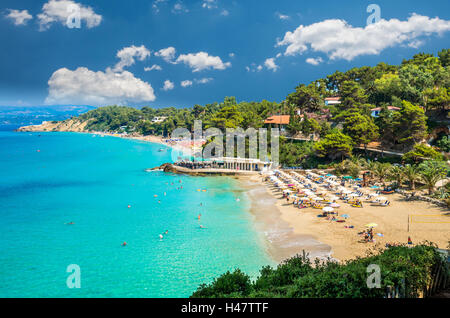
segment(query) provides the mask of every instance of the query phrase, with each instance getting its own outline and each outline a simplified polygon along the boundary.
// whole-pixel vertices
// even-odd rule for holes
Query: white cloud
[[[152,5],[153,8],[156,13],[159,13],[160,9],[159,10],[159,6],[161,3],[165,3],[169,0],[155,0]]]
[[[146,67],[145,66],[144,71],[147,72],[155,70],[160,71],[162,70],[162,67],[156,64],[155,64],[150,67]]]
[[[28,21],[29,20],[30,20],[33,18],[26,9],[21,11],[13,9],[8,9],[9,13],[6,16],[6,18],[13,20],[14,25],[18,26],[21,25],[26,25]]]
[[[258,65],[254,63],[253,62],[250,66],[246,66],[247,73],[248,72],[260,72],[263,68],[263,66],[262,65]]]
[[[414,40],[407,44],[408,47],[414,48],[416,49],[423,45],[426,42],[422,40]]]
[[[174,83],[169,80],[166,80],[164,83],[164,85],[162,89],[162,90],[167,91],[174,89],[175,86]]]
[[[188,87],[193,85],[193,82],[189,80],[184,80],[186,81],[182,81],[181,84],[182,87]]]
[[[172,10],[173,13],[186,13],[190,11],[184,6],[184,5],[181,1],[179,2],[177,2],[174,6]]]
[[[267,69],[272,70],[274,72],[276,72],[279,67],[275,62],[275,58],[269,58],[265,60],[264,65],[265,65]]]
[[[235,57],[235,53],[229,53],[229,57],[234,58]]]
[[[279,52],[276,56],[276,58],[278,58],[282,56],[281,52],[280,54]]]
[[[155,52],[155,56],[157,56],[163,58],[166,62],[171,63],[175,57],[176,51],[177,50],[173,47],[167,47],[169,48],[162,49],[157,52]]]
[[[202,7],[208,9],[212,9],[217,8],[217,1],[215,0],[203,0]]]
[[[277,13],[278,18],[282,20],[286,20],[290,19],[290,16],[279,13]]]
[[[205,52],[200,52],[196,53],[190,53],[186,55],[184,53],[177,58],[176,63],[182,63],[186,64],[193,69],[193,72],[196,72],[204,70],[211,69],[223,70],[229,67],[231,67],[231,63],[229,62],[224,63],[219,56],[211,56]]]
[[[64,25],[66,25],[68,18],[72,16],[72,8],[77,7],[80,11],[79,16],[81,20],[85,22],[88,28],[92,28],[98,26],[102,20],[102,16],[95,13],[92,8],[88,6],[84,6],[71,0],[50,0],[42,6],[42,13],[38,14],[40,29],[42,31],[50,28],[51,24],[55,22],[59,22]]]
[[[199,84],[205,84],[210,82],[214,79],[212,78],[204,78],[200,79],[196,79],[195,82]]]
[[[127,71],[116,73],[109,68],[104,72],[100,71],[96,72],[90,70],[84,67],[80,67],[73,71],[66,68],[61,68],[54,72],[48,82],[49,88],[49,94],[46,100],[46,104],[86,104],[98,106],[112,104],[124,104],[128,102],[134,102],[153,101],[156,99],[152,85],[137,78],[131,73]]]
[[[306,61],[309,65],[310,64],[316,66],[323,62],[323,59],[320,57],[316,57],[318,58],[307,58]]]
[[[150,51],[143,45],[137,47],[133,45],[133,46],[123,48],[115,55],[121,60],[115,65],[114,70],[115,72],[119,72],[123,70],[124,67],[128,67],[134,64],[135,62],[135,58],[136,58],[140,61],[142,61],[146,59],[146,58],[150,56]]]
[[[229,15],[229,11],[225,9],[221,11],[220,15],[224,16],[228,16]]]
[[[366,55],[375,55],[387,48],[406,43],[410,44],[417,40],[420,36],[428,36],[432,34],[436,34],[440,35],[445,32],[450,30],[450,21],[413,14],[405,21],[401,21],[397,19],[385,20],[383,19],[376,23],[368,25],[364,28],[351,26],[346,21],[337,19],[326,20],[306,26],[300,25],[297,29],[292,32],[287,32],[282,40],[278,41],[277,46],[287,46],[284,54],[287,56],[301,54],[309,49],[327,54],[331,60],[339,59],[352,60],[357,56]]]

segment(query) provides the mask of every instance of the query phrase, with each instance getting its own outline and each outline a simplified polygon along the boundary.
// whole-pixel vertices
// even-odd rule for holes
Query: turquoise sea
[[[256,276],[261,266],[273,263],[266,251],[262,235],[256,232],[248,209],[249,203],[244,192],[234,179],[225,177],[191,177],[144,171],[170,160],[170,148],[159,153],[160,145],[112,137],[104,137],[73,133],[28,133],[0,132],[0,297],[187,297],[202,283],[207,283],[225,271],[238,267]],[[81,288],[68,289],[66,282],[69,275],[66,271],[69,264],[77,264],[81,271]],[[169,234],[158,237],[167,230]],[[196,219],[201,212],[201,220]]]

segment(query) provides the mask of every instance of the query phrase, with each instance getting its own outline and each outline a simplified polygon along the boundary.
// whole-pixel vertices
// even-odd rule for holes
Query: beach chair
[[[390,205],[390,201],[385,201],[385,202],[380,204],[380,206],[389,206]]]

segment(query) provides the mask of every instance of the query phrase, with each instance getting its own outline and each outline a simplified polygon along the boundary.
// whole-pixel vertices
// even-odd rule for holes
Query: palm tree
[[[408,181],[409,182],[410,190],[415,190],[415,184],[420,178],[420,174],[417,166],[407,164],[403,169],[403,172],[405,177]]]
[[[439,162],[433,161],[428,161],[421,164],[421,169],[420,174],[421,178],[425,184],[429,191],[429,195],[431,195],[434,191],[435,186],[437,182],[441,180],[446,175],[447,171],[446,172],[446,167],[443,167]]]
[[[385,186],[385,179],[389,174],[390,168],[391,170],[391,165],[388,163],[377,163],[375,167],[375,171],[374,172],[377,177],[378,177],[380,182]]]
[[[403,169],[397,166],[395,166],[390,169],[388,177],[390,180],[395,181],[398,187],[401,188],[403,182],[405,175],[404,177]]]

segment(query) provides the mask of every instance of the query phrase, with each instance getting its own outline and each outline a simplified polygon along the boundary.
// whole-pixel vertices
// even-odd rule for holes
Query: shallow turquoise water
[[[63,133],[26,133],[0,132],[0,297],[187,297],[202,283],[208,282],[223,272],[238,267],[256,276],[260,266],[274,263],[266,253],[262,238],[254,229],[251,216],[247,211],[249,201],[234,179],[223,177],[194,177],[171,175],[160,172],[145,172],[145,169],[170,161],[170,151],[158,152],[160,145],[109,137],[93,137],[87,134]],[[81,270],[81,289],[69,289],[66,284],[67,268],[71,264],[78,264]],[[158,235],[167,230],[168,234],[161,241]],[[198,213],[202,214],[201,221],[196,220]],[[196,189],[208,189],[204,193]],[[120,246],[126,240],[127,247]],[[76,222],[72,226],[66,222]],[[201,230],[200,224],[207,228]]]

